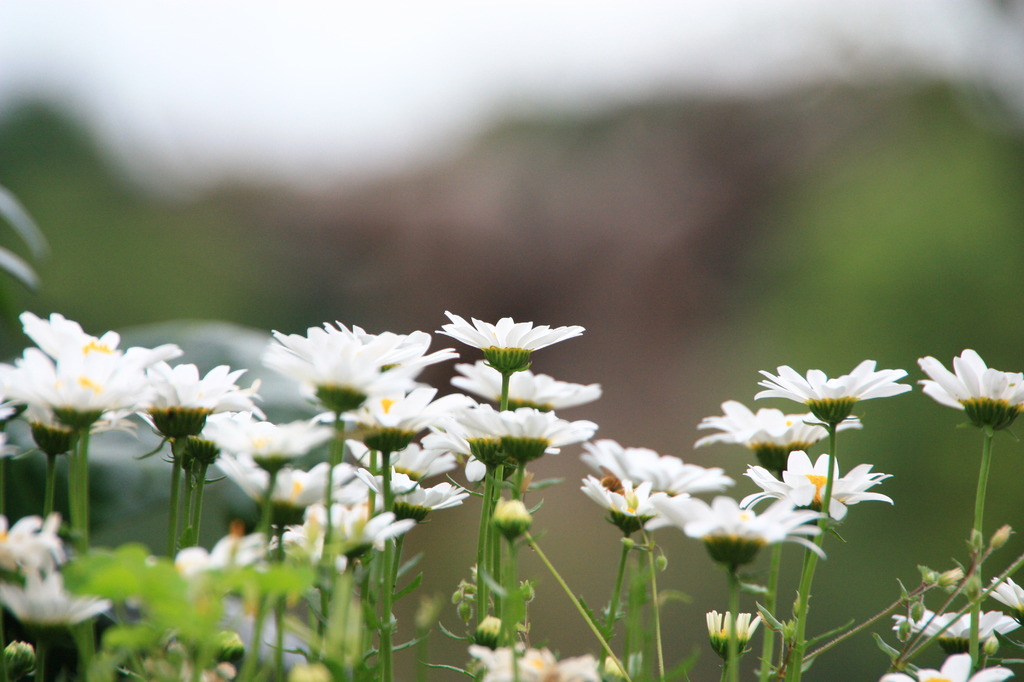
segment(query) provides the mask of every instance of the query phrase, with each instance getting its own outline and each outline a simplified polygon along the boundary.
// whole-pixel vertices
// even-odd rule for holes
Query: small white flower
[[[10,528],[7,517],[0,515],[0,568],[12,572],[35,573],[52,571],[58,564],[65,562],[66,557],[62,542],[58,535],[61,520],[59,514],[51,513],[45,520],[39,516],[29,516],[21,518]]]
[[[590,499],[609,512],[608,520],[622,530],[627,536],[640,529],[658,514],[650,500],[668,496],[664,492],[652,492],[651,482],[644,482],[635,487],[630,480],[606,479],[600,480],[593,476],[587,476],[583,481],[581,489]]]
[[[681,529],[687,536],[703,540],[713,559],[734,568],[752,561],[761,546],[787,541],[796,542],[822,556],[822,550],[804,536],[816,536],[821,532],[817,525],[811,523],[819,518],[821,514],[806,510],[796,510],[791,503],[783,500],[775,502],[759,516],[748,509],[741,509],[734,499],[722,496],[716,497],[710,505],[699,498],[681,497],[651,500],[660,516],[647,524],[649,530],[672,524]]]
[[[402,451],[393,454],[390,461],[392,468],[397,472],[405,474],[415,480],[435,476],[450,471],[456,467],[456,458],[448,448],[434,449],[412,443]],[[370,450],[362,442],[354,440],[347,440],[346,445],[354,458],[359,464],[368,467],[370,459]]]
[[[543,374],[535,374],[528,369],[511,375],[508,396],[510,408],[524,407],[532,407],[545,410],[558,410],[574,407],[597,400],[601,395],[601,388],[599,384],[584,385],[560,381]],[[451,382],[454,386],[496,403],[500,401],[502,385],[502,374],[483,361],[478,361],[474,364],[456,364],[455,369],[463,375],[452,378]]]
[[[404,474],[393,471],[391,483],[394,500],[394,509],[397,519],[413,518],[420,523],[431,511],[460,506],[465,498],[469,496],[469,492],[450,483],[444,482],[429,488],[423,487],[415,480]],[[367,469],[358,469],[355,474],[365,485],[377,493],[377,509],[383,509],[383,477],[371,474]]]
[[[729,610],[723,614],[716,611],[706,613],[706,620],[711,646],[721,658],[728,659],[729,641],[733,627],[733,619]],[[741,654],[762,621],[760,615],[753,616],[749,613],[739,613],[736,617],[735,626],[738,650]]]
[[[395,393],[378,395],[369,400],[358,410],[346,414],[346,419],[356,422],[360,427],[368,430],[393,429],[415,434],[431,426],[439,424],[443,418],[449,417],[455,409],[467,406],[473,402],[468,397],[458,394],[453,394],[435,399],[438,390],[427,387],[419,387],[408,393]]]
[[[946,370],[939,361],[932,357],[920,358],[918,362],[921,368],[931,379],[921,381],[924,392],[942,405],[965,411],[972,422],[979,426],[989,425],[998,430],[1010,425],[1024,406],[1024,374],[1017,372],[1006,372],[989,368],[975,351],[967,349],[952,360],[955,374]]]
[[[323,502],[326,494],[328,463],[321,462],[307,471],[286,467],[280,469],[275,480],[275,486],[271,494],[271,500],[274,504],[299,509],[305,508],[316,502]],[[233,455],[225,454],[218,458],[215,464],[227,477],[233,481],[252,499],[259,502],[266,498],[270,474],[256,463],[251,456],[245,454]],[[336,466],[332,479],[335,488],[339,488],[352,479],[355,471],[351,465],[343,463]]]
[[[779,446],[790,449],[804,449],[828,437],[826,429],[812,422],[817,421],[811,413],[787,414],[773,408],[761,408],[755,413],[738,401],[727,401],[722,404],[723,416],[707,417],[700,422],[697,429],[716,429],[721,432],[702,437],[695,444],[695,448],[716,443],[738,444],[753,450],[765,445]],[[838,430],[861,427],[859,420],[852,419],[839,424]]]
[[[237,384],[238,379],[245,373],[244,369],[232,371],[225,365],[217,366],[200,379],[198,368],[193,364],[182,364],[172,367],[167,362],[158,362],[146,371],[154,392],[150,407],[158,409],[180,408],[208,410],[212,413],[249,411],[258,413],[253,403],[253,398],[257,398],[258,383],[247,389],[241,389]]]
[[[221,570],[258,564],[264,560],[267,552],[267,544],[263,533],[244,534],[240,524],[216,543],[210,552],[202,547],[189,547],[178,552],[175,558],[175,567],[182,576],[190,578],[210,570]]]
[[[335,503],[331,507],[333,538],[340,546],[340,554],[346,555],[350,560],[356,558],[371,548],[382,551],[386,541],[403,534],[417,525],[413,519],[396,520],[395,514],[387,512],[371,516],[368,506],[364,505],[350,507]],[[310,539],[322,549],[326,518],[325,511],[322,504],[314,504],[307,508],[304,525],[295,530],[302,533],[308,543]],[[285,538],[286,544],[288,540],[287,534]]]
[[[474,318],[471,324],[461,317],[446,311],[445,315],[451,320],[450,324],[443,325],[439,332],[470,346],[482,349],[495,348],[518,349],[529,351],[537,350],[561,341],[581,335],[585,330],[580,326],[572,326],[552,328],[546,325],[535,326],[529,322],[516,323],[510,317],[503,318],[495,325],[483,322]]]
[[[548,649],[529,649],[521,647],[516,658],[509,646],[493,650],[488,647],[472,644],[469,648],[469,653],[480,662],[484,669],[483,682],[512,682],[517,679],[521,682],[601,682],[597,660],[590,655],[566,659],[560,662],[555,657]],[[518,676],[512,667],[517,663]]]
[[[970,654],[959,654],[947,657],[940,670],[928,669],[919,669],[914,676],[903,673],[890,673],[883,676],[878,682],[999,682],[1013,676],[1013,672],[1009,668],[999,667],[983,669],[972,675],[972,663]]]
[[[804,450],[796,450],[789,454],[788,463],[781,482],[766,469],[758,466],[749,467],[746,475],[762,488],[762,492],[746,496],[741,503],[741,507],[749,507],[764,499],[773,498],[788,500],[798,507],[809,507],[817,511],[823,511],[822,499],[827,482],[829,455],[821,454],[813,465]],[[891,475],[871,472],[872,466],[864,464],[858,466],[840,478],[838,463],[834,463],[833,486],[829,509],[830,516],[837,521],[845,517],[848,506],[864,501],[883,501],[892,504],[892,499],[879,493],[872,493],[866,491]]]
[[[583,444],[586,452],[580,458],[596,472],[603,474],[608,473],[623,481],[628,480],[635,484],[651,482],[653,491],[667,493],[671,495],[696,494],[708,492],[720,492],[733,485],[734,480],[725,475],[722,468],[707,468],[685,463],[680,458],[668,455],[661,455],[648,448],[624,447],[609,438]]]
[[[1019,623],[1024,617],[1024,588],[1017,584],[1011,578],[1007,578],[997,584],[999,585],[990,593],[991,597],[1002,603],[1012,609]],[[991,582],[996,583],[997,579],[994,578]]]
[[[960,653],[967,650],[971,628],[969,612],[959,616],[955,613],[945,613],[937,615],[929,610],[925,610],[921,618],[915,621],[902,615],[894,615],[893,631],[899,631],[903,623],[908,623],[912,633],[922,632],[926,638],[940,633],[937,638],[941,646],[949,653]],[[998,611],[990,611],[981,613],[979,627],[979,641],[985,641],[996,633],[1005,634],[1019,628],[1020,624],[1013,619]]]
[[[59,572],[51,572],[42,577],[36,573],[28,573],[24,587],[8,584],[0,584],[0,599],[20,621],[30,626],[45,627],[67,627],[94,617],[111,606],[111,602],[105,599],[75,596],[65,591],[63,578]]]
[[[755,399],[771,397],[783,398],[806,404],[817,418],[824,422],[838,424],[848,417],[856,401],[899,395],[912,389],[910,385],[895,383],[908,373],[901,369],[875,370],[876,364],[874,360],[864,360],[849,374],[830,379],[819,369],[808,370],[805,378],[788,366],[777,367],[777,376],[765,371],[759,372],[767,378],[758,383],[767,390],[756,393]]]
[[[329,440],[333,435],[333,429],[313,421],[298,421],[279,425],[271,422],[255,420],[251,413],[241,412],[218,419],[210,418],[203,432],[203,437],[217,444],[224,452],[250,456],[263,467],[278,467],[291,460],[306,454]]]

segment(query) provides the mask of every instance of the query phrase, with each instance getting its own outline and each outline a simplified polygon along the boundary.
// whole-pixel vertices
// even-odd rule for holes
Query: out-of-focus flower
[[[950,372],[937,360],[931,356],[918,359],[919,366],[931,379],[921,381],[925,393],[941,404],[964,411],[973,424],[980,427],[988,426],[996,430],[1005,428],[1012,424],[1024,406],[1024,375],[1019,372],[1006,372],[989,368],[975,351],[967,349],[952,360],[955,373]]]
[[[712,558],[733,570],[752,561],[762,546],[786,541],[796,542],[824,557],[822,550],[806,538],[821,533],[817,525],[810,523],[821,517],[818,513],[807,510],[796,510],[789,501],[780,500],[758,515],[747,509],[743,509],[731,498],[719,495],[709,504],[697,498],[681,497],[652,500],[652,504],[660,515],[646,526],[651,529],[671,525],[678,527],[688,536],[702,540]]]
[[[1007,578],[998,583],[997,587],[990,593],[991,597],[1009,607],[1013,612],[1014,618],[1020,623],[1024,623],[1024,588],[1017,584],[1011,578]],[[993,579],[993,583],[997,583],[997,579]]]
[[[816,369],[808,371],[805,378],[788,366],[778,366],[776,376],[764,370],[760,373],[767,378],[758,384],[766,389],[756,394],[755,399],[771,397],[783,398],[806,404],[815,417],[825,423],[837,424],[849,417],[856,402],[869,399],[894,396],[912,389],[910,385],[895,383],[908,373],[901,369],[875,370],[876,364],[874,360],[864,360],[849,374],[830,379],[821,371]]]
[[[37,573],[29,573],[26,577],[24,587],[11,584],[0,584],[0,599],[21,622],[27,625],[42,628],[50,628],[67,627],[89,619],[108,609],[112,605],[109,600],[92,597],[73,595],[65,591],[63,577],[59,572],[54,571],[42,576]]]
[[[369,447],[379,451],[396,452],[405,448],[420,431],[439,424],[455,410],[472,404],[472,400],[462,394],[453,394],[435,399],[436,389],[421,386],[408,393],[384,394],[366,401],[360,409],[346,414],[346,419],[355,422],[361,434],[359,438]]]
[[[903,615],[893,615],[894,631],[898,631],[907,622],[912,633],[923,632],[925,637],[930,637],[941,631],[937,638],[940,645],[948,654],[963,653],[968,652],[970,639],[970,614],[966,613],[959,616],[955,613],[945,613],[937,615],[927,609],[918,620],[910,619]],[[998,633],[1005,634],[1019,628],[1020,624],[1013,619],[998,611],[990,611],[981,613],[979,627],[979,641],[983,642]]]
[[[558,661],[548,649],[521,648],[515,657],[510,647],[504,647],[493,650],[485,646],[471,645],[468,652],[478,660],[484,670],[483,682],[513,682],[516,678],[521,682],[600,682],[600,676],[596,659],[592,655],[587,655]],[[514,664],[519,671],[516,676]]]
[[[757,466],[750,467],[746,473],[763,491],[746,497],[741,502],[741,507],[749,507],[764,499],[773,498],[788,500],[798,507],[808,507],[816,511],[823,511],[823,498],[828,476],[828,454],[821,454],[813,465],[805,452],[798,450],[790,453],[787,467],[780,481],[764,468]],[[892,499],[885,495],[866,491],[891,476],[883,473],[871,472],[872,466],[865,464],[857,466],[841,478],[837,461],[833,468],[833,488],[828,510],[831,517],[838,521],[845,517],[848,506],[864,501],[883,501],[892,504]]]
[[[521,407],[531,407],[545,411],[571,408],[597,400],[601,395],[601,388],[599,384],[584,385],[560,381],[543,374],[535,374],[528,369],[511,375],[509,382],[508,403],[510,409]],[[500,401],[502,386],[502,374],[483,361],[478,361],[474,364],[463,363],[455,365],[455,369],[463,375],[452,378],[451,382],[454,386],[496,403]]]
[[[274,489],[271,493],[271,502],[279,519],[287,522],[294,517],[296,522],[300,519],[305,508],[314,503],[324,501],[326,494],[328,463],[322,461],[308,471],[287,467],[280,469],[276,476]],[[252,499],[258,502],[265,500],[271,475],[246,454],[236,455],[222,455],[216,462],[217,467]],[[354,468],[346,462],[335,466],[332,480],[336,489],[349,482],[354,477]]]
[[[444,482],[429,488],[422,487],[417,481],[402,473],[393,472],[391,481],[395,516],[399,519],[413,519],[418,522],[422,522],[429,512],[461,505],[463,500],[470,495],[467,491],[450,483]],[[373,475],[366,469],[355,470],[355,476],[380,496],[384,494],[382,477]],[[377,497],[378,507],[383,504],[383,497]]]
[[[394,513],[386,512],[372,516],[367,505],[349,507],[334,503],[331,507],[333,540],[338,543],[339,553],[351,560],[359,557],[371,548],[383,550],[385,541],[406,533],[418,523],[412,519],[396,520]],[[296,533],[300,534],[304,542],[318,547],[318,551],[322,551],[326,514],[322,504],[315,504],[307,508],[304,526],[288,528],[292,532],[291,539],[297,541]],[[286,546],[291,538],[286,531],[285,540]]]
[[[396,472],[404,474],[415,480],[435,476],[450,471],[456,467],[456,459],[450,450],[421,447],[415,443],[411,443],[404,449],[392,455],[390,462],[392,467]],[[370,451],[361,441],[349,440],[345,444],[356,461],[364,467],[369,467]]]
[[[1012,670],[1003,667],[987,668],[979,671],[972,675],[972,663],[970,654],[958,654],[947,657],[940,670],[928,669],[919,669],[914,676],[903,673],[890,673],[883,676],[879,682],[999,682],[1013,676]]]
[[[7,517],[0,515],[0,569],[13,572],[35,573],[52,571],[59,564],[65,561],[66,557],[62,542],[58,535],[61,521],[59,513],[51,513],[45,520],[39,516],[28,516],[20,519],[10,527]]]
[[[208,570],[221,570],[252,565],[263,561],[267,552],[267,541],[262,533],[245,534],[240,523],[234,523],[231,532],[216,543],[212,550],[208,551],[202,547],[189,547],[178,552],[175,558],[175,567],[182,576],[190,578]]]
[[[653,492],[664,492],[670,495],[698,494],[709,492],[720,492],[733,485],[734,480],[725,475],[722,468],[707,468],[685,463],[680,458],[668,455],[662,455],[648,448],[624,447],[610,438],[583,444],[585,452],[580,458],[595,471],[603,475],[609,474],[622,481],[628,480],[637,485],[643,482],[651,482]]]

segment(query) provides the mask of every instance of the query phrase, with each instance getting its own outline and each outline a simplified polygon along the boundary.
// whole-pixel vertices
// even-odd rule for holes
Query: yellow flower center
[[[919,682],[953,682],[949,678],[943,677],[930,677],[926,678],[922,678]]]
[[[805,476],[815,487],[815,493],[813,501],[816,504],[820,505],[822,502],[822,489],[827,483],[827,476],[809,474]]]
[[[381,399],[381,407],[384,414],[389,414],[391,408],[396,401],[391,399]]]
[[[91,378],[84,376],[80,376],[77,381],[79,385],[83,388],[93,391],[94,394],[98,394],[102,392],[102,387],[98,384],[90,379]]]
[[[304,488],[302,482],[297,480],[293,482],[291,494],[289,500],[293,505]]]
[[[105,354],[112,354],[113,350],[105,344],[101,343],[96,339],[94,339],[82,348],[83,354],[87,355],[92,352],[97,352]]]

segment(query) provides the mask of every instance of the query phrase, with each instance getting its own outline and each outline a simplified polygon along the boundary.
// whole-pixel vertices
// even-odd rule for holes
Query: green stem
[[[622,588],[629,551],[634,545],[632,541],[627,538],[623,538],[622,543],[622,550],[612,594],[606,615],[605,629],[610,639],[614,625],[619,609]]]
[[[983,450],[976,495],[973,532],[972,537],[972,547],[983,537],[983,520],[987,487],[991,465],[993,437],[994,433],[991,427],[984,427]],[[973,603],[970,612],[970,629],[969,652],[971,656],[973,670],[977,670],[980,666],[979,647],[981,604],[980,600]],[[979,556],[977,569],[979,581],[982,577],[981,572],[981,560]]]
[[[739,682],[739,654],[738,625],[740,593],[740,581],[736,570],[729,570],[729,609],[726,615],[728,631],[728,641],[726,669],[727,669],[729,682]]]
[[[810,592],[818,557],[816,553],[808,549],[805,553],[796,605],[796,631],[790,654],[787,678],[788,682],[799,682],[802,676],[804,655],[807,646],[806,631],[809,608]],[[837,423],[828,423],[826,427],[829,435],[828,470],[825,490],[821,499],[822,515],[817,523],[821,532],[815,537],[814,542],[817,547],[821,548],[830,520],[830,505],[835,473]]]
[[[83,556],[88,553],[89,547],[89,482],[88,455],[90,434],[89,427],[80,430],[76,445],[76,465],[74,475],[74,479],[71,483],[75,489],[75,505],[72,518],[72,530],[74,535],[76,550]]]
[[[625,667],[615,654],[593,620],[573,593],[565,581],[529,533],[523,536],[527,542],[564,591],[576,609],[598,640],[605,654],[611,659],[622,672],[626,682],[632,682]]]
[[[388,540],[385,545],[380,587],[382,610],[380,633],[380,648],[379,657],[382,663],[382,682],[392,682],[393,676],[393,639],[394,619],[392,615],[392,607],[394,591],[394,584],[392,580],[394,556],[394,540]],[[392,471],[390,463],[391,452],[381,451],[382,491],[385,512],[391,512],[394,507],[394,495],[392,489]]]
[[[208,463],[201,464],[197,473],[194,485],[194,492],[191,503],[190,518],[189,525],[187,531],[189,544],[186,546],[194,546],[198,544],[199,538],[204,491],[208,467]]]
[[[184,439],[172,439],[171,443],[172,453],[172,473],[168,516],[167,549],[167,556],[172,559],[176,556],[180,511],[180,491],[182,475],[182,453],[184,446]]]
[[[490,554],[490,545],[491,525],[490,521],[493,510],[492,499],[495,482],[495,467],[488,466],[484,480],[480,525],[478,531],[476,594],[476,607],[477,625],[479,625],[488,614],[488,607],[489,587],[483,577],[484,573],[489,573],[488,566]]]
[[[765,602],[765,609],[774,616],[776,612],[779,576],[781,565],[782,543],[776,543],[772,548],[771,558]],[[768,682],[772,672],[772,660],[774,656],[775,633],[765,626],[759,675],[759,682]]]
[[[267,489],[262,502],[261,517],[259,529],[263,534],[269,544],[272,531],[273,503],[272,496],[280,470],[276,468],[268,472],[269,476]]]
[[[56,467],[57,455],[46,454],[46,475],[44,499],[43,512],[43,519],[47,518],[54,510],[56,481]]]
[[[510,539],[508,543],[508,548],[504,573],[505,602],[506,606],[502,613],[501,622],[501,632],[500,645],[511,647],[513,662],[512,666],[513,672],[513,682],[520,682],[518,661],[520,653],[516,645],[516,628],[519,608],[512,608],[511,604],[520,604],[520,598],[516,593],[517,587],[516,583],[517,569],[517,548],[515,539]]]
[[[650,572],[653,616],[654,616],[656,651],[658,663],[659,679],[664,679],[665,673],[664,657],[660,617],[660,600],[657,585],[657,570],[654,556],[655,546],[646,532],[644,530],[643,537],[648,550],[648,568]]]
[[[46,664],[46,660],[48,656],[48,642],[46,636],[38,637],[35,646],[36,661],[35,662],[35,678],[36,682],[46,682],[47,677]]]
[[[640,654],[640,662],[644,660],[642,649],[643,641],[642,610],[646,600],[646,588],[642,579],[642,558],[638,552],[635,563],[629,572],[629,587],[627,600],[626,626],[623,658],[632,665],[635,654]],[[643,671],[645,667],[642,663],[634,668],[638,672]]]

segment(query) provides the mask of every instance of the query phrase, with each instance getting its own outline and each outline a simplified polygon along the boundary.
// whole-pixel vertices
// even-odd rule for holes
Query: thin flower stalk
[[[739,662],[740,658],[739,643],[739,629],[738,625],[739,613],[740,590],[741,586],[737,570],[729,570],[729,607],[726,617],[729,629],[728,634],[728,652],[727,659],[723,673],[723,680],[730,682],[739,682]]]
[[[765,609],[774,616],[776,612],[779,576],[781,569],[782,544],[776,544],[772,547],[765,599]],[[761,663],[759,675],[759,682],[768,682],[772,673],[772,662],[774,655],[775,631],[765,626],[762,645]]]
[[[983,521],[987,486],[991,465],[994,432],[991,426],[982,426],[984,435],[982,455],[976,494],[973,531],[972,538],[983,537]],[[969,651],[972,663],[975,669],[980,667],[979,635],[980,631],[981,601],[978,600],[971,605]],[[982,572],[983,556],[979,556],[977,560],[977,566],[978,580],[982,579]]]
[[[650,574],[652,608],[654,621],[655,647],[658,664],[659,679],[664,679],[665,673],[664,655],[661,628],[660,609],[660,600],[657,585],[657,571],[654,554],[656,547],[646,530],[642,535],[648,554],[648,570]]]
[[[789,669],[787,675],[788,682],[799,682],[802,676],[804,655],[807,646],[806,629],[809,609],[810,593],[817,562],[819,557],[815,552],[805,552],[796,605],[796,632],[790,653]],[[836,467],[836,445],[837,423],[826,423],[829,443],[828,448],[828,474],[823,496],[823,508],[827,509],[831,501]],[[830,517],[827,513],[822,515],[817,524],[821,531],[814,539],[815,544],[819,549],[823,543],[826,529],[830,521]]]
[[[622,587],[626,571],[626,567],[630,550],[634,547],[634,542],[628,538],[622,538],[622,548],[615,581],[610,601],[606,613],[605,630],[610,638],[620,609],[620,604]]]
[[[611,648],[599,628],[579,601],[560,574],[530,534],[526,533],[524,537],[526,541],[534,551],[562,589],[598,640],[605,654],[612,660],[622,673],[625,682],[632,682],[627,670]]]
[[[167,557],[174,557],[178,549],[178,535],[182,504],[181,497],[181,484],[183,476],[183,466],[185,439],[171,439],[172,467],[167,538]]]

